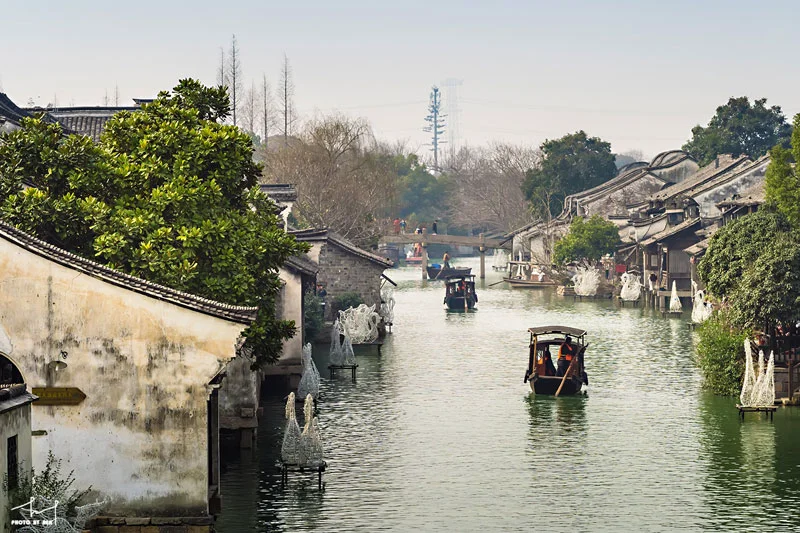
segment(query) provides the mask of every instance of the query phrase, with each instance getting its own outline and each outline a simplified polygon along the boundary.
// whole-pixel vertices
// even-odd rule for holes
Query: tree
[[[539,165],[527,172],[523,187],[526,198],[531,202],[533,209],[542,216],[548,211],[553,215],[561,213],[565,196],[594,187],[612,178],[616,173],[615,159],[609,144],[596,137],[589,137],[583,130],[555,140],[547,140],[541,146],[543,157]]]
[[[235,34],[233,34],[229,54],[229,62],[226,71],[226,79],[231,101],[232,120],[234,126],[237,125],[237,112],[241,97],[242,77],[240,56]]]
[[[736,156],[745,154],[755,159],[761,156],[777,144],[788,144],[791,127],[787,122],[779,106],[766,107],[767,98],[757,99],[751,104],[747,96],[737,98],[731,97],[725,105],[719,106],[707,127],[695,126],[692,130],[692,138],[681,148],[696,158],[701,165],[708,164],[721,154],[729,153]]]
[[[429,221],[443,217],[447,209],[448,201],[448,177],[437,177],[430,173],[424,164],[420,162],[418,156],[414,154],[397,154],[392,159],[393,170],[399,178],[398,187],[400,196],[399,203],[395,211],[401,218],[414,218],[421,221]]]
[[[327,227],[359,244],[371,244],[383,230],[384,219],[388,217],[397,179],[393,166],[393,154],[376,140],[367,122],[338,115],[331,115],[310,121],[297,141],[282,147],[270,156],[264,175],[266,182],[295,183],[299,195],[293,214],[303,226]]]
[[[613,253],[620,240],[617,226],[611,222],[607,221],[598,215],[594,215],[586,221],[583,217],[577,217],[571,222],[569,231],[563,238],[556,242],[554,249],[556,263],[562,263],[574,260],[598,260],[606,254]]]
[[[294,133],[296,120],[296,112],[294,106],[294,85],[292,77],[292,70],[287,56],[284,53],[284,60],[282,64],[280,76],[279,94],[278,96],[282,128],[280,132],[284,138],[284,145],[288,145],[288,137]]]
[[[445,175],[450,178],[449,217],[452,223],[464,227],[476,226],[487,230],[507,232],[531,222],[532,218],[528,202],[520,192],[528,170],[535,167],[540,159],[540,151],[531,147],[506,144],[492,144],[488,149],[461,148],[454,158],[449,162]]]
[[[714,234],[704,257],[698,266],[698,271],[710,293],[720,299],[724,298],[730,308],[731,324],[739,328],[758,328],[778,322],[793,322],[800,318],[800,241],[785,217],[780,213],[763,208],[755,213],[744,216],[724,226]]]
[[[120,112],[109,121],[98,145],[82,135],[63,135],[60,126],[37,119],[24,119],[22,128],[7,135],[0,147],[0,215],[21,229],[65,249],[127,273],[181,290],[230,304],[260,306],[257,320],[243,333],[257,363],[273,362],[279,357],[283,341],[294,334],[294,322],[277,320],[275,305],[280,286],[277,269],[290,257],[308,249],[282,230],[276,206],[256,186],[260,168],[252,161],[252,141],[237,128],[215,122],[228,116],[229,100],[224,87],[208,88],[193,80],[181,80],[172,93],[164,92],[136,112]],[[22,188],[24,182],[34,187]]]
[[[795,228],[800,228],[800,180],[793,163],[800,160],[800,113],[794,117],[794,127],[791,139],[792,150],[788,150],[781,146],[774,147],[770,152],[770,162],[766,174],[766,196],[768,201],[774,202],[778,210],[786,216]]]
[[[720,228],[711,238],[710,244],[698,266],[698,273],[710,293],[719,298],[730,298],[744,275],[762,251],[775,239],[776,235],[790,231],[790,226],[786,218],[780,214],[762,208],[757,212],[737,219]]]
[[[261,100],[260,112],[261,110],[262,146],[263,152],[265,160],[268,149],[268,141],[270,132],[274,126],[274,103],[270,86],[265,73],[262,77],[262,84],[260,96]]]

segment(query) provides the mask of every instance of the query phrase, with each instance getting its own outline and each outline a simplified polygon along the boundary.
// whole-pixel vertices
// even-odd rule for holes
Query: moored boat
[[[588,384],[588,378],[584,366],[584,355],[587,345],[585,341],[586,331],[566,326],[542,326],[529,328],[530,338],[528,367],[525,374],[524,381],[529,383],[532,391],[537,394],[562,396],[567,395],[573,395],[581,392],[584,384]],[[553,362],[553,357],[557,357],[566,341],[570,339],[571,352],[569,365],[563,375],[559,375]]]
[[[459,275],[450,277],[445,280],[445,292],[444,303],[447,309],[455,311],[464,311],[473,310],[476,306],[478,299],[475,289],[475,275]]]
[[[540,281],[536,279],[508,278],[504,278],[503,281],[516,288],[538,288],[553,287],[557,286],[557,282],[550,280],[544,280]]]
[[[434,280],[438,279],[443,280],[449,277],[456,276],[463,276],[471,274],[471,267],[451,267],[445,268],[438,264],[434,264],[426,267],[428,277],[430,280]]]

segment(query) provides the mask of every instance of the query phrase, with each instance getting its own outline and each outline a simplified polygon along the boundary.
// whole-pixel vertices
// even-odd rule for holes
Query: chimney
[[[719,156],[717,156],[715,160],[715,168],[719,168]]]

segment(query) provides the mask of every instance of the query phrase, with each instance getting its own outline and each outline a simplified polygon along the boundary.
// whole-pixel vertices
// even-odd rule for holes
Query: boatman
[[[451,268],[449,263],[450,257],[449,253],[447,252],[445,252],[443,256],[443,268]]]
[[[556,376],[560,377],[565,375],[572,360],[575,355],[575,348],[571,343],[571,336],[566,336],[564,341],[559,349]]]

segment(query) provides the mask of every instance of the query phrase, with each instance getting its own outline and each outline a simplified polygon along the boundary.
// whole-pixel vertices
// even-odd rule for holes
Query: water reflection
[[[283,433],[283,405],[279,396],[264,399],[257,451],[251,454],[228,448],[223,473],[223,513],[216,528],[223,533],[259,531],[531,531],[792,531],[800,521],[800,409],[779,409],[772,422],[754,415],[739,422],[734,399],[704,395],[693,359],[693,335],[683,318],[665,318],[649,309],[616,307],[612,301],[574,301],[549,290],[514,290],[492,285],[502,274],[490,272],[480,293],[479,313],[446,313],[442,307],[442,284],[421,282],[419,269],[394,271],[390,276],[397,282],[394,330],[378,356],[375,348],[357,348],[358,380],[354,384],[346,373],[329,380],[327,345],[315,350],[314,357],[322,375],[319,419],[329,466],[324,493],[317,490],[315,476],[292,477],[283,491],[275,465]],[[586,368],[590,382],[587,395],[558,398],[533,395],[522,379],[527,363],[528,327],[549,324],[571,325],[588,330]],[[531,516],[540,504],[555,512],[547,523],[533,523]]]

